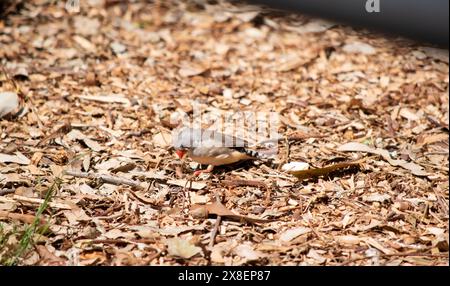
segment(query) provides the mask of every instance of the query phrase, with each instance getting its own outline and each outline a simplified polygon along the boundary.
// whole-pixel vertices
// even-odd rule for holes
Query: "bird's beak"
[[[179,159],[183,159],[184,155],[185,157],[186,151],[180,150],[178,150],[175,152],[176,154],[179,158]]]

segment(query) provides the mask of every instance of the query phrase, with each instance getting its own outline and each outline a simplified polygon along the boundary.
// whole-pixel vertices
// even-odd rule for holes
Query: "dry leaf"
[[[172,142],[172,137],[171,133],[164,131],[158,133],[153,136],[152,141],[155,145],[155,146],[166,147],[171,146]]]
[[[301,180],[312,178],[320,176],[325,176],[329,175],[333,172],[334,172],[345,169],[355,166],[359,166],[364,160],[357,160],[359,161],[344,162],[326,166],[321,168],[308,169],[304,170],[292,171],[286,171]]]
[[[17,110],[19,106],[19,98],[17,94],[13,92],[0,92],[0,119],[7,115],[17,111]]]
[[[412,121],[416,121],[420,119],[420,117],[415,113],[409,109],[407,108],[402,108],[399,113],[399,115],[407,119]]]
[[[305,162],[291,162],[284,164],[280,169],[286,172],[301,171],[309,169],[309,164]]]
[[[175,180],[169,180],[168,179],[167,184],[174,185],[178,186],[185,187],[195,190],[200,190],[206,187],[207,185],[206,183],[202,182],[196,182],[190,181],[190,182],[187,180],[177,179]]]
[[[36,248],[38,252],[41,259],[42,259],[39,264],[42,265],[46,265],[59,266],[66,265],[66,259],[61,258],[56,256],[55,254],[51,253],[45,245],[36,245]]]
[[[243,258],[248,262],[250,261],[254,261],[259,259],[264,255],[260,252],[259,251],[255,251],[253,247],[248,243],[244,243],[244,244],[239,245],[235,248],[234,248],[233,252],[237,255]]]
[[[444,142],[449,140],[449,135],[445,133],[441,133],[437,134],[433,134],[428,136],[424,135],[425,136],[419,136],[419,138],[417,140],[416,146],[419,147],[426,146],[424,145],[432,144],[438,142]]]
[[[15,152],[14,155],[4,154],[0,153],[0,163],[15,163],[23,165],[29,165],[31,161],[21,153],[19,152]]]
[[[78,98],[86,100],[99,102],[104,103],[119,103],[123,104],[127,106],[131,105],[129,99],[124,96],[120,94],[111,94],[107,95],[88,95],[90,96],[83,95],[79,95]]]
[[[308,58],[295,58],[293,59],[288,59],[283,63],[282,63],[277,67],[277,71],[282,72],[286,72],[294,70],[302,66],[311,60]]]
[[[370,45],[365,43],[359,42],[352,42],[354,43],[350,43],[343,46],[343,51],[347,52],[348,53],[359,53],[367,55],[371,55],[376,53],[376,50]]]
[[[200,75],[206,72],[209,69],[199,66],[187,65],[179,69],[179,74],[183,77],[190,77]]]
[[[289,31],[296,32],[300,34],[309,33],[316,33],[323,32],[335,26],[337,24],[335,23],[321,19],[313,19],[308,22],[308,23],[301,26],[293,26],[283,25],[283,28]]]
[[[375,194],[366,195],[368,196],[363,196],[363,200],[369,202],[378,202],[382,203],[390,200],[391,196],[387,195],[389,194],[385,194],[373,193]]]
[[[411,162],[407,162],[404,160],[398,159],[396,160],[391,158],[389,151],[379,148],[375,149],[363,144],[356,142],[350,142],[352,143],[347,143],[341,146],[336,150],[340,151],[361,152],[365,152],[382,156],[386,161],[393,166],[399,166],[411,171],[411,173],[417,176],[426,176],[428,173],[424,171],[421,166]]]
[[[212,203],[204,205],[192,205],[190,209],[191,214],[196,216],[205,218],[210,214],[216,215],[240,221],[245,221],[251,223],[261,223],[270,222],[270,220],[258,219],[239,215],[229,210],[221,203],[216,201]]]
[[[94,44],[93,44],[88,40],[87,39],[77,35],[75,35],[74,37],[73,35],[73,40],[79,45],[86,51],[90,53],[94,53],[96,52],[96,48]]]
[[[320,255],[317,250],[311,248],[306,256],[313,259],[317,261],[318,264],[321,264],[325,262],[326,260],[326,258]]]
[[[358,245],[362,239],[357,236],[351,235],[341,235],[343,236],[339,236],[335,237],[335,240],[342,244],[351,246],[352,245]]]
[[[290,229],[284,232],[280,235],[280,240],[284,242],[288,242],[292,240],[301,235],[311,232],[311,229],[306,227],[295,227],[297,228]]]
[[[75,129],[74,129],[66,135],[71,141],[76,140],[83,141],[86,145],[88,147],[92,150],[96,152],[99,152],[103,150],[104,148],[101,146],[95,141],[89,138],[80,131]]]
[[[168,248],[167,249],[169,255],[174,256],[180,257],[186,259],[188,259],[202,252],[201,248],[196,246],[192,244],[187,240],[176,237],[174,238],[168,239],[165,241]]]
[[[439,60],[448,64],[449,62],[449,53],[448,49],[442,49],[430,47],[422,47],[420,48],[425,54],[425,55],[433,59]]]

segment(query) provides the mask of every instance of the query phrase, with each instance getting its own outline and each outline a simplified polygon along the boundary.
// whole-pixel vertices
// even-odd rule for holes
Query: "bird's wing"
[[[249,145],[247,141],[237,137],[224,134],[220,132],[208,130],[201,129],[197,129],[185,127],[181,129],[177,132],[173,138],[173,144],[175,148],[179,148],[208,147],[224,147],[233,148],[233,149],[246,147]]]

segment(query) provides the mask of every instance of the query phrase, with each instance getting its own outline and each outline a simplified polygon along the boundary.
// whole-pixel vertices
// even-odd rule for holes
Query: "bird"
[[[215,131],[185,127],[179,129],[172,138],[172,144],[175,150],[176,155],[181,159],[190,158],[199,164],[208,165],[207,169],[194,172],[195,177],[203,173],[209,173],[213,171],[214,167],[231,164],[245,160],[259,159],[260,160],[269,160],[266,156],[254,150],[248,149],[249,145],[248,142],[240,138],[228,135]]]

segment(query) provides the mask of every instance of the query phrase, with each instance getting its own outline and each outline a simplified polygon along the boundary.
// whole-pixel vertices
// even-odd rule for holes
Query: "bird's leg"
[[[202,173],[209,173],[213,171],[214,167],[213,165],[208,165],[208,167],[204,170],[198,170],[194,172],[194,176],[198,176]]]

